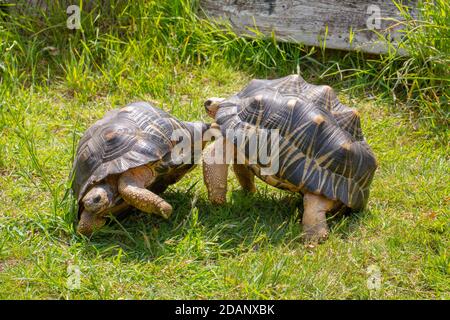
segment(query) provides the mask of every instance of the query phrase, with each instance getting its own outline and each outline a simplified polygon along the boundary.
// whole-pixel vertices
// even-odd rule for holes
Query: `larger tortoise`
[[[327,237],[329,231],[326,220],[326,213],[345,207],[357,210],[364,208],[369,196],[369,188],[377,166],[375,157],[362,135],[358,111],[340,103],[330,86],[320,86],[309,84],[296,74],[282,78],[273,80],[253,80],[243,90],[227,99],[215,98],[208,99],[205,103],[206,112],[217,122],[213,126],[219,127],[224,140],[217,140],[205,150],[203,172],[210,200],[214,203],[222,203],[226,200],[228,156],[222,151],[230,144],[234,149],[233,168],[241,186],[249,192],[255,192],[254,174],[271,186],[304,194],[304,212],[302,220],[304,236],[308,242],[317,242]],[[264,167],[260,162],[252,163],[248,140],[225,136],[231,129],[235,132],[259,132],[266,129],[270,141],[272,130],[278,130],[279,138],[278,169],[271,174],[264,174]],[[244,163],[236,163],[236,154],[244,157]],[[222,160],[217,161],[217,152],[222,152]]]
[[[172,210],[172,206],[159,196],[169,185],[175,183],[194,167],[196,161],[193,157],[200,152],[203,146],[201,140],[202,134],[209,126],[205,124],[179,121],[169,114],[145,102],[136,102],[128,105],[123,108],[110,111],[86,131],[79,143],[72,171],[74,175],[72,187],[78,203],[79,221],[77,231],[85,236],[104,225],[107,215],[120,213],[130,206],[145,212],[158,214],[165,218],[170,217]],[[175,146],[184,139],[191,146],[189,155],[178,154],[174,154]]]

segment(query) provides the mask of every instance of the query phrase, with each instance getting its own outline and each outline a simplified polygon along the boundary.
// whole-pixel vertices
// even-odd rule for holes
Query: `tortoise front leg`
[[[304,239],[306,243],[314,245],[326,239],[329,233],[329,229],[326,220],[326,213],[330,211],[335,208],[338,203],[337,201],[330,200],[322,196],[306,192],[303,197],[304,207],[304,211],[302,221],[303,227]]]
[[[225,160],[225,143],[220,140],[216,140],[213,144],[209,145],[205,150],[203,156],[203,173],[204,181],[206,185],[208,192],[208,197],[211,202],[215,204],[223,204],[226,202],[227,184],[228,165]],[[222,148],[223,154],[216,158],[216,152],[221,149],[218,147],[220,142],[224,148]],[[214,161],[218,159],[220,161]]]
[[[170,204],[154,193],[146,189],[145,187],[150,185],[154,178],[152,171],[147,166],[141,166],[127,171],[120,176],[118,183],[118,190],[124,200],[129,204],[146,213],[155,213],[165,218],[169,218],[172,212],[172,208]]]
[[[255,193],[256,189],[254,179],[254,173],[244,164],[235,164],[237,163],[233,164],[233,169],[237,178],[239,183],[244,190],[251,193]]]

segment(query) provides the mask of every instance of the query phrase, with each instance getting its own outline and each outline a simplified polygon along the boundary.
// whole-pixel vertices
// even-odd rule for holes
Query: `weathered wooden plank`
[[[377,32],[398,40],[400,34],[398,32],[399,27],[392,19],[401,19],[398,9],[391,0],[249,0],[200,0],[201,6],[209,17],[219,21],[224,19],[229,21],[237,32],[244,35],[252,35],[251,28],[255,28],[264,34],[269,36],[273,31],[279,40],[283,41],[300,42],[308,45],[321,46],[325,43],[327,48],[347,50],[359,50],[371,53],[383,53],[387,51],[387,45],[378,37]],[[403,4],[409,6],[415,17],[415,11],[417,7],[417,0],[404,0]]]

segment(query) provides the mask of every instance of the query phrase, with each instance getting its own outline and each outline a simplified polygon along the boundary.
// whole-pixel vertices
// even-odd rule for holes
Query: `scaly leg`
[[[241,187],[246,191],[251,193],[255,193],[256,189],[254,179],[254,173],[244,164],[235,164],[237,163],[233,164],[233,169]]]
[[[142,166],[132,169],[131,169],[121,175],[118,182],[118,190],[124,200],[129,204],[146,213],[154,213],[160,215],[165,218],[169,218],[172,212],[172,208],[170,204],[154,193],[144,188],[152,183],[151,182],[155,180],[152,172],[147,166]]]
[[[330,200],[320,195],[316,195],[312,193],[305,193],[303,198],[304,204],[304,212],[302,220],[304,236],[304,239],[306,243],[314,245],[324,240],[328,237],[329,229],[326,220],[326,213],[332,210],[337,205],[337,201]]]
[[[227,184],[228,164],[225,155],[225,143],[221,140],[217,140],[205,149],[203,156],[203,176],[208,192],[208,196],[210,201],[215,204],[223,204],[226,202]],[[216,156],[216,152],[219,152],[222,148],[222,155]],[[221,149],[219,144],[223,144]]]

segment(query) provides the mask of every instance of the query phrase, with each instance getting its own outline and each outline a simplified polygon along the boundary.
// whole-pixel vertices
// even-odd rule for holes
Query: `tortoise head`
[[[215,119],[215,116],[219,108],[220,103],[226,99],[222,98],[212,97],[214,98],[210,98],[204,102],[204,106],[206,110],[206,111],[211,118]]]
[[[90,191],[81,199],[83,210],[81,213],[77,229],[80,234],[87,236],[91,235],[94,231],[102,227],[107,222],[104,215],[107,211],[107,209],[113,206],[116,193],[112,185],[107,183],[103,183],[97,185],[90,189]]]

